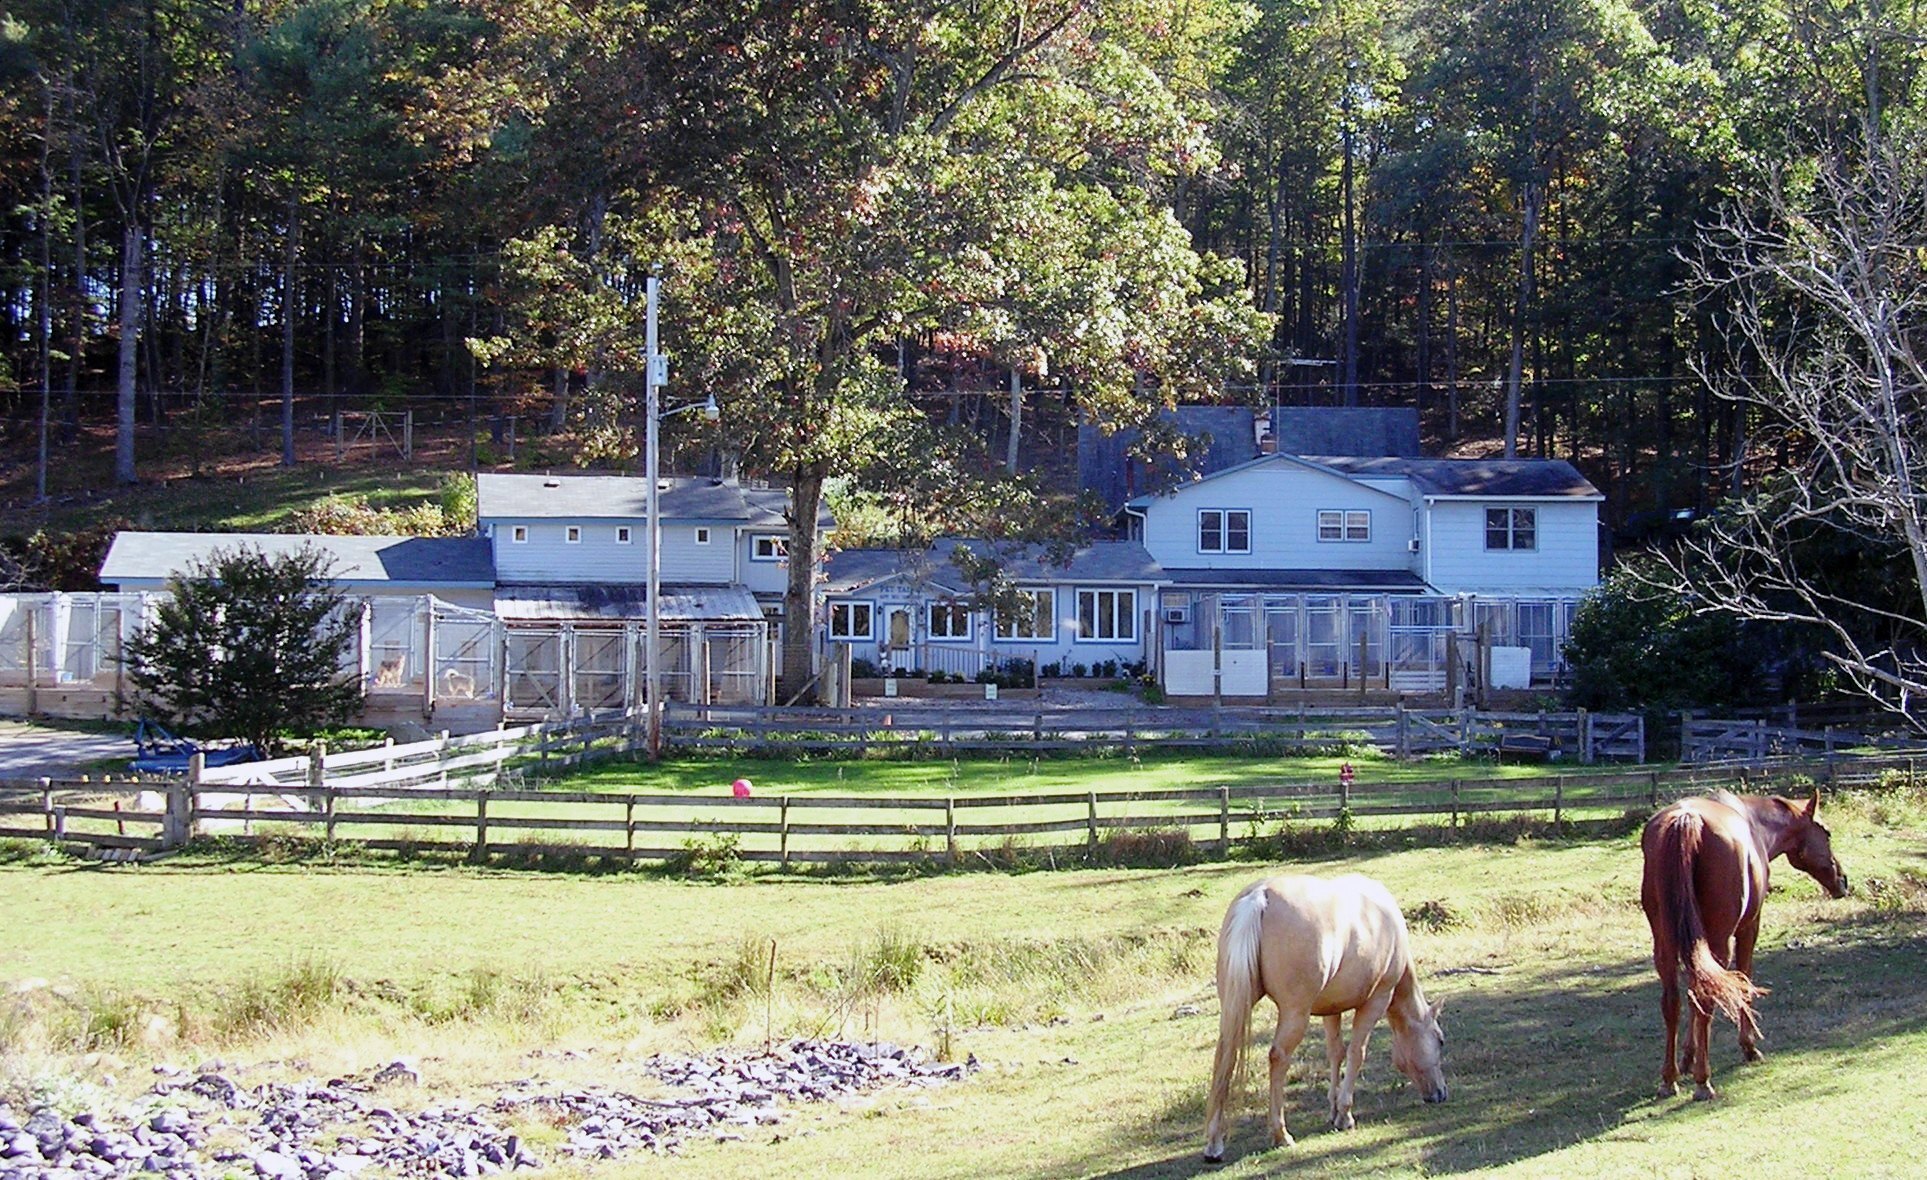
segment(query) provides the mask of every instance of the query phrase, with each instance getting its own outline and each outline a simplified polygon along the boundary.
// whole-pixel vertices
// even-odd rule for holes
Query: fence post
[[[477,793],[476,838],[472,859],[478,863],[485,862],[487,857],[488,833],[487,806],[487,793]]]
[[[1228,785],[1220,785],[1219,791],[1220,857],[1228,859],[1230,839],[1229,830],[1229,797],[1230,789]]]
[[[955,796],[945,798],[946,847],[948,865],[955,869],[958,859],[958,851],[956,835]]]
[[[412,461],[413,455],[414,412],[412,409],[404,412],[403,425],[403,457]]]
[[[627,859],[633,861],[635,850],[635,809],[636,805],[634,797],[630,796],[626,801],[625,820],[625,854]]]
[[[39,711],[37,697],[36,617],[38,613],[36,606],[29,605],[26,612],[25,624],[26,692],[26,708],[29,716],[37,716]]]
[[[53,816],[54,810],[52,780],[46,776],[39,779],[42,798],[41,805],[45,830],[51,835],[54,829]]]
[[[336,791],[324,785],[321,789],[324,812],[324,840],[330,847],[334,844],[336,836]]]
[[[1097,792],[1091,791],[1087,795],[1088,813],[1087,826],[1088,836],[1087,843],[1090,856],[1094,860],[1098,844]]]
[[[951,729],[952,721],[949,708],[945,708],[940,716],[940,750],[947,757],[951,751]]]
[[[1134,733],[1134,720],[1132,708],[1127,705],[1125,715],[1124,736],[1126,756],[1135,756]]]
[[[1041,744],[1042,736],[1043,710],[1040,702],[1034,714],[1033,733],[1033,744]]]
[[[1657,811],[1659,796],[1659,775],[1657,770],[1648,771],[1649,783],[1649,807]]]
[[[66,838],[66,807],[58,804],[54,809],[52,816],[53,829],[52,834],[53,842],[58,845],[64,843]]]
[[[779,821],[779,865],[786,870],[789,863],[789,823],[790,797],[786,795],[780,798]]]
[[[1454,777],[1451,781],[1451,799],[1452,803],[1451,818],[1451,827],[1455,830],[1459,827],[1460,817],[1460,802],[1461,780]]]

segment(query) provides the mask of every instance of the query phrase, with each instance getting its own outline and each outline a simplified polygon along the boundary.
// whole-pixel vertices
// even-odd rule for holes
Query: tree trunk
[[[1539,218],[1539,187],[1536,180],[1528,179],[1525,188],[1522,214],[1520,271],[1511,334],[1511,347],[1506,390],[1504,459],[1516,458],[1521,412],[1521,393],[1526,332],[1534,294],[1534,250]]]
[[[137,482],[135,463],[136,386],[140,319],[142,307],[142,285],[144,234],[138,220],[130,220],[124,232],[119,311],[116,456],[115,473],[117,482],[129,485]]]
[[[1341,285],[1343,332],[1341,381],[1343,406],[1358,406],[1359,314],[1359,274],[1355,214],[1354,183],[1354,134],[1351,124],[1351,72],[1348,68],[1347,84],[1343,106],[1341,181],[1342,274]]]
[[[549,422],[550,433],[559,433],[566,427],[569,405],[568,366],[557,364],[554,375],[554,391]]]
[[[1446,328],[1448,407],[1447,442],[1456,442],[1459,435],[1459,360],[1458,356],[1459,300],[1456,268],[1448,263],[1447,278],[1447,323]]]
[[[1020,369],[1014,365],[1010,368],[1010,433],[1008,441],[1006,467],[1014,475],[1018,468],[1023,408],[1023,396]]]
[[[784,630],[782,646],[782,674],[778,686],[778,703],[804,703],[796,700],[807,691],[814,694],[813,642],[817,521],[825,479],[821,468],[811,467],[797,470],[790,494],[787,583],[784,598]]]
[[[281,396],[282,466],[291,468],[296,464],[295,439],[294,390],[296,272],[299,246],[298,201],[291,195],[288,202],[281,306],[282,318]]]

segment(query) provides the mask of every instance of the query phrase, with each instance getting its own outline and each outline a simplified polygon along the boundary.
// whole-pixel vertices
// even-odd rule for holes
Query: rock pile
[[[540,1157],[501,1123],[537,1118],[567,1132],[558,1152],[582,1159],[609,1159],[641,1151],[668,1152],[693,1133],[741,1140],[744,1128],[776,1124],[786,1116],[780,1103],[830,1100],[893,1085],[936,1085],[961,1079],[976,1068],[975,1058],[960,1064],[926,1063],[918,1051],[885,1044],[795,1041],[767,1053],[651,1058],[640,1068],[682,1096],[646,1097],[601,1087],[552,1091],[530,1081],[509,1082],[493,1100],[401,1110],[377,1102],[374,1086],[417,1081],[415,1069],[399,1061],[363,1077],[244,1087],[215,1069],[191,1075],[163,1068],[150,1096],[160,1106],[135,1119],[114,1120],[89,1111],[66,1116],[46,1107],[23,1116],[0,1102],[0,1180],[99,1180],[148,1173],[174,1180],[252,1173],[260,1180],[350,1180],[370,1166],[402,1176],[466,1178],[541,1166]]]

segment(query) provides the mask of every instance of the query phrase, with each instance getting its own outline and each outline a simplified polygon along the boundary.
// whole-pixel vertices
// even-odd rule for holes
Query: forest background
[[[524,458],[632,467],[637,447],[641,276],[668,267],[666,334],[683,400],[714,390],[725,407],[719,436],[688,416],[674,425],[700,458],[726,437],[746,471],[796,484],[856,477],[891,505],[865,539],[887,540],[1009,514],[1007,501],[946,491],[1001,468],[1049,475],[1050,454],[1019,454],[1014,422],[1136,421],[1174,401],[1416,406],[1433,453],[1567,457],[1605,492],[1608,526],[1636,542],[1798,461],[1785,448],[1751,446],[1761,407],[1719,395],[1698,367],[1730,359],[1729,304],[1693,276],[1708,227],[1735,214],[1771,218],[1775,201],[1880,130],[1917,123],[1924,22],[1916,6],[1805,1],[1624,3],[1619,0],[1177,0],[799,4],[460,0],[23,0],[0,19],[0,427],[18,504],[198,471],[239,450],[297,463],[343,411],[461,422],[464,467],[499,463],[503,414],[558,440]],[[967,403],[974,432],[936,440],[924,428],[958,424]]]

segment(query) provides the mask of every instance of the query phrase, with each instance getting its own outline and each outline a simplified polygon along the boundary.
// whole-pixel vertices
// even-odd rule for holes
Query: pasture
[[[455,867],[236,863],[187,857],[138,868],[23,859],[0,867],[8,936],[0,945],[0,983],[13,990],[0,1014],[0,1084],[14,1090],[141,1089],[151,1062],[190,1065],[216,1057],[249,1079],[334,1075],[413,1055],[422,1063],[424,1103],[521,1077],[634,1084],[629,1063],[650,1052],[760,1043],[766,1034],[873,1035],[977,1056],[985,1068],[964,1084],[797,1111],[785,1125],[753,1131],[746,1142],[699,1144],[670,1166],[646,1157],[590,1168],[589,1175],[1187,1176],[1271,1173],[1758,1176],[1915,1174],[1927,1142],[1927,808],[1919,792],[1897,789],[1829,802],[1822,809],[1858,891],[1837,903],[1781,862],[1758,954],[1767,1062],[1741,1068],[1731,1026],[1715,1031],[1716,1103],[1655,1099],[1660,1035],[1634,837],[1437,845],[1315,858],[1290,867],[1378,876],[1404,904],[1427,991],[1447,1001],[1449,1104],[1426,1107],[1388,1064],[1389,1035],[1375,1036],[1350,1133],[1324,1131],[1323,1045],[1309,1037],[1295,1059],[1289,1113],[1299,1146],[1267,1152],[1256,1086],[1240,1102],[1226,1166],[1207,1170],[1200,1159],[1205,1074],[1217,1026],[1210,971],[1217,920],[1239,886],[1278,865],[1236,861],[1165,870],[1090,870],[835,880],[762,875],[699,882],[635,874],[580,876]]]

